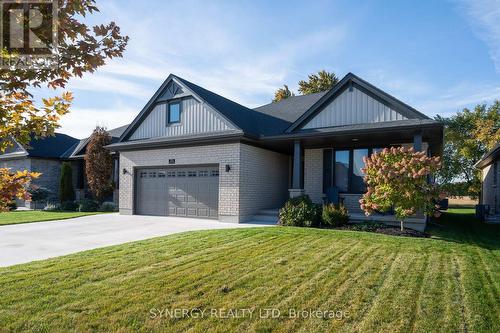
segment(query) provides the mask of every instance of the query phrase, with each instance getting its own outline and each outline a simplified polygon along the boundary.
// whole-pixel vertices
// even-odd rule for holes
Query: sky
[[[116,22],[131,39],[122,58],[111,60],[94,74],[71,80],[67,88],[76,95],[71,113],[63,117],[59,131],[81,139],[88,136],[97,124],[111,129],[131,122],[171,72],[246,106],[254,107],[271,102],[275,90],[285,84],[297,93],[298,81],[322,69],[334,72],[340,79],[350,71],[431,117],[436,115],[449,116],[464,108],[500,99],[500,0],[414,1],[272,1],[244,0],[238,1],[96,0],[101,13],[86,18],[88,24]]]

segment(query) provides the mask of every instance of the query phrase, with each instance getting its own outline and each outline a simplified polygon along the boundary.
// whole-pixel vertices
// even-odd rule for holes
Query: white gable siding
[[[193,98],[182,99],[181,115],[181,119],[180,123],[171,124],[167,124],[167,103],[158,104],[154,108],[133,133],[130,138],[130,140],[146,139],[151,138],[169,136],[177,136],[194,134],[218,132],[236,129],[209,106],[200,102]]]
[[[347,125],[373,123],[388,121],[403,120],[408,119],[396,111],[392,109],[353,86],[352,92],[347,89],[338,96],[307,123],[303,127],[303,129],[309,129]]]

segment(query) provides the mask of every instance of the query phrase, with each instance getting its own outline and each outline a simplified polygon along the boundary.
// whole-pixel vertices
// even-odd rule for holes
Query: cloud
[[[423,100],[415,104],[416,108],[429,115],[437,115],[448,116],[459,111],[463,110],[463,108],[471,108],[478,104],[486,103],[490,103],[500,98],[500,85],[493,85],[471,86],[467,84],[459,84],[452,88],[446,90],[441,94],[427,100]]]
[[[97,125],[110,129],[129,124],[133,120],[140,110],[129,108],[123,105],[117,104],[116,107],[108,109],[79,108],[75,108],[68,114],[64,116],[61,121],[61,128],[56,131],[81,139],[89,136]]]
[[[500,0],[463,0],[459,2],[460,4],[460,8],[464,13],[469,23],[473,28],[474,32],[488,45],[490,55],[495,65],[496,71],[500,73]]]
[[[79,90],[97,92],[105,92],[114,93],[140,99],[147,99],[155,92],[142,85],[137,83],[130,79],[120,78],[102,73],[95,73],[93,74],[86,75],[82,78],[74,79],[70,81],[67,87],[72,91],[77,91]]]

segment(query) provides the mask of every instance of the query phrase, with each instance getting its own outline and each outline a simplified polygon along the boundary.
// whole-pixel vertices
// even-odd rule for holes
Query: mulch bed
[[[402,231],[399,227],[395,227],[383,225],[376,223],[360,223],[356,224],[348,224],[344,226],[335,228],[335,229],[342,230],[363,231],[383,234],[395,236],[411,237],[424,238],[429,238],[430,234],[423,232],[417,231],[412,229],[406,228]]]

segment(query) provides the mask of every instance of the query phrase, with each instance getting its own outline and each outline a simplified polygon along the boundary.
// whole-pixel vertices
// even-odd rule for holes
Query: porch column
[[[422,151],[422,134],[420,133],[415,133],[413,139],[413,147],[415,151]]]
[[[297,139],[294,143],[293,165],[292,172],[292,187],[289,192],[291,198],[303,195],[304,191],[301,186],[302,172],[302,151],[301,142]]]

